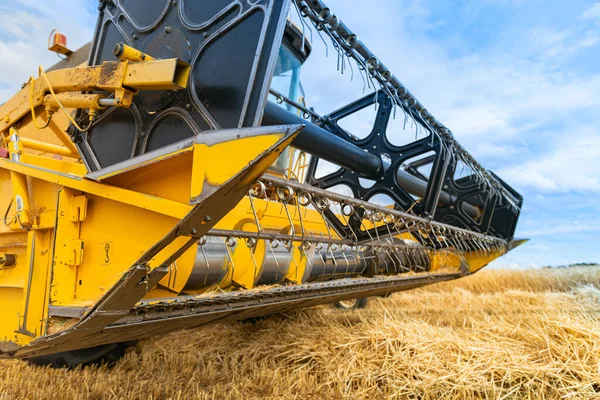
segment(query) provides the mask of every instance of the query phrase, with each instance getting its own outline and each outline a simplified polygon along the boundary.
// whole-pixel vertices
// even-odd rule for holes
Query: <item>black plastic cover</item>
[[[122,42],[159,59],[178,58],[190,64],[192,68],[187,89],[179,91],[145,91],[136,96],[132,107],[126,110],[112,109],[100,114],[98,120],[89,132],[79,135],[77,144],[88,168],[94,171],[199,134],[204,130],[256,126],[260,125],[279,49],[281,44],[290,2],[283,0],[101,0],[99,17],[90,54],[90,65],[98,65],[105,61],[117,61],[112,52],[116,43]]]

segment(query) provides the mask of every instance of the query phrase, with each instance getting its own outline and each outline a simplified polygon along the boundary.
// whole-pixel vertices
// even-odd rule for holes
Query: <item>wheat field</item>
[[[124,359],[113,367],[103,366],[71,370],[36,367],[17,360],[0,360],[0,399],[341,399],[566,399],[600,398],[600,267],[529,271],[485,271],[464,279],[371,301],[365,310],[342,312],[327,306],[269,318],[253,323],[233,323],[217,325],[146,340],[129,350]]]

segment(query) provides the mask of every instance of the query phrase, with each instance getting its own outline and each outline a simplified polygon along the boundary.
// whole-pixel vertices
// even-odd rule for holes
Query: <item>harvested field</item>
[[[462,280],[371,301],[366,310],[345,312],[323,307],[249,323],[217,325],[143,341],[112,369],[105,366],[73,370],[56,370],[31,366],[21,361],[0,361],[0,399],[171,399],[205,398],[226,399],[279,398],[318,399],[375,399],[379,398],[454,399],[504,398],[509,399],[600,398],[600,267],[530,271],[485,271]]]

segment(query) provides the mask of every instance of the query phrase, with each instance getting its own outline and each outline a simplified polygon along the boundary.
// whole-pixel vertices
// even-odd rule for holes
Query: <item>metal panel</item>
[[[157,58],[178,58],[191,64],[192,70],[187,90],[177,91],[145,91],[138,94],[129,110],[108,110],[100,114],[96,123],[89,132],[79,135],[77,144],[88,168],[94,171],[199,134],[206,130],[258,126],[261,121],[290,5],[287,0],[142,0],[103,0],[101,4],[99,17],[90,53],[90,66],[115,60],[112,51],[116,43],[122,42]]]
[[[140,303],[120,319],[105,327],[95,326],[88,329],[77,329],[68,331],[51,341],[51,337],[42,337],[17,352],[16,357],[24,358],[53,353],[146,337],[155,334],[165,334],[176,330],[197,327],[211,322],[233,320],[269,315],[275,312],[285,312],[320,304],[326,304],[357,297],[367,297],[387,294],[435,283],[459,278],[464,275],[458,273],[426,274],[405,277],[348,279],[338,280],[325,283],[313,283],[300,286],[285,286],[256,291],[240,291],[228,293],[212,294],[208,296],[186,296],[170,301]]]

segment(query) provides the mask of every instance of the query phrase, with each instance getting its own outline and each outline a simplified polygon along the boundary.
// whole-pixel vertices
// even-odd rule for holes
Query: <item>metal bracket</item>
[[[87,208],[88,200],[86,196],[79,196],[72,198],[71,203],[73,213],[71,218],[72,222],[80,222],[85,220],[87,215]]]
[[[67,251],[68,257],[66,260],[66,264],[70,266],[80,266],[83,262],[83,248],[84,244],[82,240],[78,239],[72,239],[68,241],[68,247]]]

